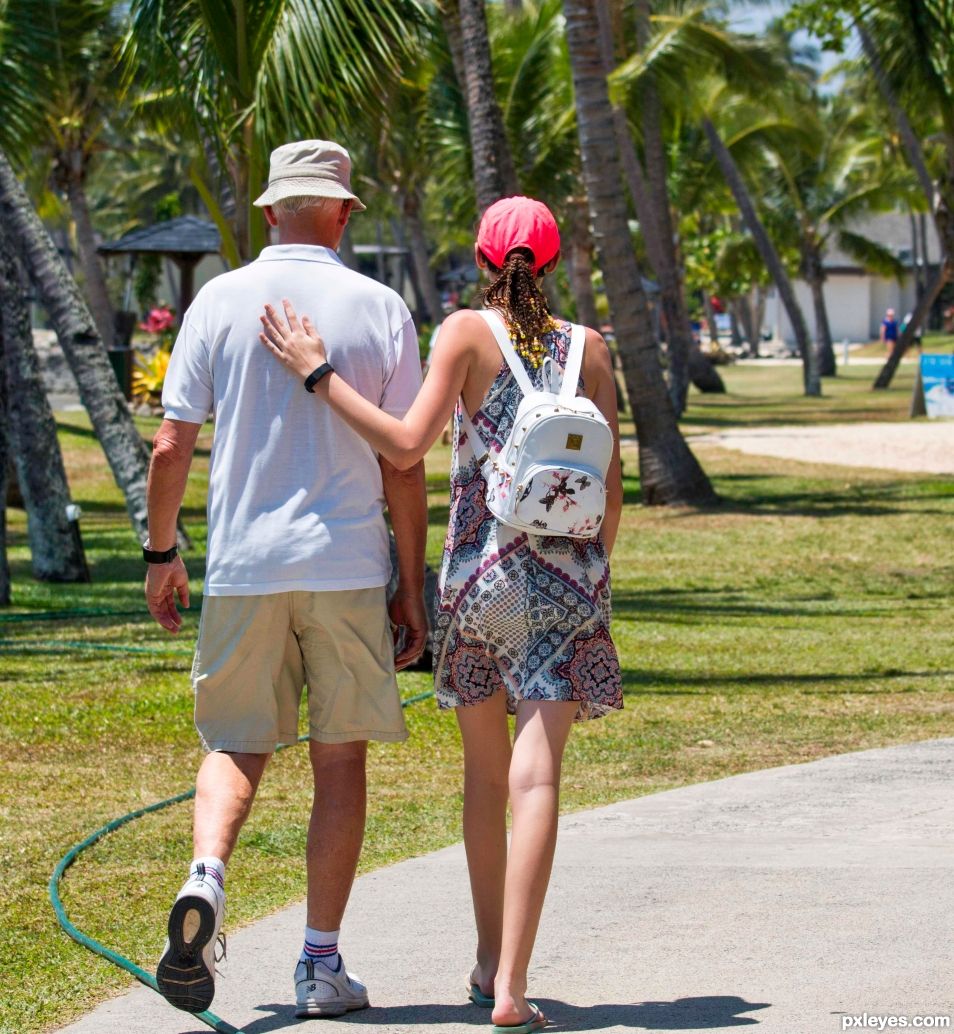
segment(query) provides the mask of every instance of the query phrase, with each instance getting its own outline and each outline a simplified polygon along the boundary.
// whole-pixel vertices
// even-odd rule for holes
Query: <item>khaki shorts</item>
[[[297,740],[299,707],[304,684],[308,686],[309,736],[325,744],[362,740],[403,741],[407,734],[394,671],[393,646],[384,587],[336,591],[299,591],[253,596],[206,596],[203,601],[199,632],[192,673],[196,726],[206,750],[265,753]]]

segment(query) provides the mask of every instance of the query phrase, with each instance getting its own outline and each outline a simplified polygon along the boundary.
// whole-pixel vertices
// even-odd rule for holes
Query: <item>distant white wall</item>
[[[845,339],[854,342],[864,342],[879,336],[880,323],[887,308],[895,308],[899,322],[914,305],[915,295],[913,277],[907,274],[901,283],[893,279],[853,273],[830,273],[824,285],[825,300],[833,341],[838,342]],[[774,338],[794,345],[794,335],[784,308],[779,302],[777,293],[773,288],[766,307],[766,328],[772,332]],[[814,336],[815,317],[810,288],[805,281],[796,280],[793,285],[811,336]]]

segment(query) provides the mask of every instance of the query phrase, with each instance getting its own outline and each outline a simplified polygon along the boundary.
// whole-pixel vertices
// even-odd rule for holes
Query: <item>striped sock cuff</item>
[[[207,864],[202,861],[194,861],[190,869],[190,876],[193,878],[203,878],[207,876],[211,877],[218,886],[224,893],[224,876],[222,871],[215,865]]]
[[[330,944],[316,944],[305,939],[303,951],[309,958],[317,960],[329,959],[338,954],[338,946],[337,941]]]

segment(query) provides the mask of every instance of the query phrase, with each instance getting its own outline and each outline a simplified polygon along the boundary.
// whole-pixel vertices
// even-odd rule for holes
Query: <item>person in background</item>
[[[899,327],[895,315],[895,310],[892,308],[888,308],[880,326],[880,341],[884,345],[889,356],[893,353],[897,343],[899,335]]]

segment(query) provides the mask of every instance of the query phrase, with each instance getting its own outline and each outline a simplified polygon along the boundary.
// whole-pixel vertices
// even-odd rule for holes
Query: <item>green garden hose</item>
[[[60,883],[67,870],[83,851],[94,845],[104,837],[132,821],[175,804],[192,799],[195,795],[195,786],[187,791],[126,814],[109,822],[70,849],[60,860],[51,877],[48,890],[51,903],[60,926],[74,940],[91,951],[131,974],[142,983],[158,993],[158,989],[154,976],[147,972],[127,958],[79,930],[70,920],[66,913],[59,892]],[[194,1014],[195,1018],[221,1034],[242,1034],[241,1030],[209,1011]],[[402,700],[403,708],[432,697],[434,691],[426,691]],[[305,742],[310,738],[306,735],[299,738],[298,743]]]

